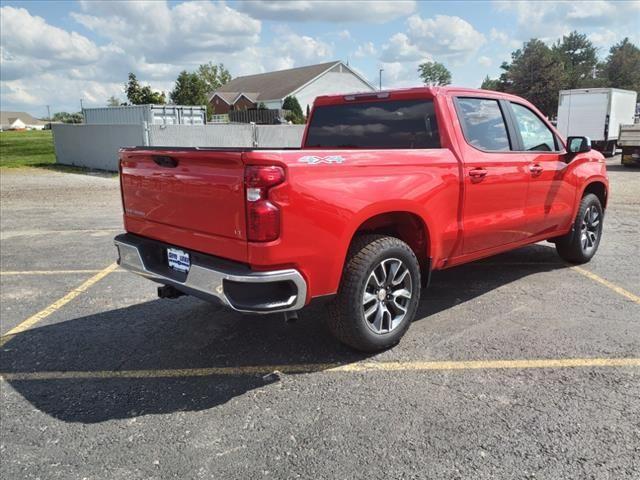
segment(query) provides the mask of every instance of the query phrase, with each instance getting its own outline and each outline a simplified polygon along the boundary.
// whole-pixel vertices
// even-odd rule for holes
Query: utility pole
[[[385,70],[383,69],[379,69],[379,89],[381,92],[382,88],[382,72]]]
[[[47,119],[50,121],[51,120],[50,107],[51,106],[47,105],[47,110],[48,114],[47,115]]]
[[[81,97],[80,99],[81,113],[83,110],[83,100]]]

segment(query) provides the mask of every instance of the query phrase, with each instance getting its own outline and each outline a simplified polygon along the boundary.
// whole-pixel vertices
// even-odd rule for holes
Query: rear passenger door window
[[[515,118],[516,126],[520,134],[523,145],[523,150],[528,151],[543,151],[550,152],[558,150],[554,134],[536,114],[528,108],[519,104],[511,103],[512,110]]]
[[[468,143],[478,149],[485,151],[493,151],[498,152],[511,150],[511,147],[504,116],[498,101],[493,99],[473,98],[457,98],[456,105],[465,138]]]

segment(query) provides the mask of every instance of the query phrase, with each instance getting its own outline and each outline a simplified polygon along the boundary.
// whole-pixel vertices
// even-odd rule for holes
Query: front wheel
[[[566,235],[557,239],[556,244],[556,248],[559,255],[564,259],[570,262],[579,264],[588,262],[595,254],[597,250],[602,236],[603,220],[603,210],[600,201],[596,195],[590,193],[584,196],[581,201],[576,218],[574,222],[573,230]]]
[[[343,343],[359,351],[372,352],[384,350],[398,343],[409,327],[415,316],[420,297],[421,285],[419,263],[413,251],[407,244],[396,238],[380,235],[365,235],[355,239],[349,251],[337,297],[329,306],[328,325],[334,335]]]

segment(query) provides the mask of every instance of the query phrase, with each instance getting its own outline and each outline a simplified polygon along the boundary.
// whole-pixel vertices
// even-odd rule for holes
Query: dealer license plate
[[[189,253],[179,249],[173,248],[167,248],[167,253],[168,263],[169,267],[177,271],[185,273],[189,271],[190,267],[190,260]]]

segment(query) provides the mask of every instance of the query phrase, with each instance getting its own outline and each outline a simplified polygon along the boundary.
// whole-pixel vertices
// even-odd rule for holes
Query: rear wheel
[[[606,143],[605,150],[603,153],[604,156],[609,158],[615,156],[617,148],[617,142],[615,141],[611,141]]]
[[[556,240],[556,248],[559,255],[564,259],[573,263],[586,263],[594,256],[598,248],[602,234],[603,220],[603,210],[600,201],[596,195],[589,193],[582,198],[574,224],[572,232]]]
[[[350,248],[337,297],[329,306],[328,324],[333,334],[342,342],[351,347],[361,351],[372,352],[383,350],[397,344],[406,332],[415,315],[420,297],[420,272],[418,260],[409,246],[397,238],[379,235],[366,235],[357,238]]]

